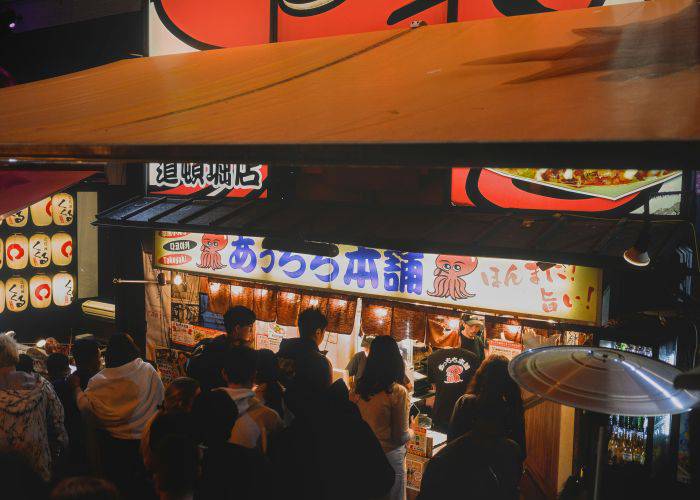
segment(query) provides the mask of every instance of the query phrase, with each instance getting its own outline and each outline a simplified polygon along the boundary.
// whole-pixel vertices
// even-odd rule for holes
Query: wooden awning
[[[313,242],[344,244],[440,254],[473,255],[530,260],[601,267],[623,265],[622,253],[636,242],[645,226],[641,220],[591,218],[574,215],[520,215],[476,213],[452,208],[424,207],[417,208],[357,206],[337,203],[242,200],[148,196],[135,198],[97,214],[95,224],[102,227],[241,235],[272,238],[292,245]],[[680,242],[688,241],[689,224],[667,221],[651,224],[649,256],[655,261],[672,255]]]
[[[692,0],[661,0],[621,5],[415,28],[124,61],[66,76],[0,90],[0,158],[97,161],[126,160],[230,161],[299,164],[429,165],[627,167],[694,167],[700,152],[700,6]]]

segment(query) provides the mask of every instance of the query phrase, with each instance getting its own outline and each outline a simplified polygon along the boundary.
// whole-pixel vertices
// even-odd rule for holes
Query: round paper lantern
[[[67,273],[58,273],[53,276],[52,284],[53,298],[53,302],[58,306],[66,306],[71,304],[74,300],[75,286],[75,282],[73,276]]]
[[[20,312],[25,310],[29,302],[28,291],[28,283],[23,277],[13,277],[8,279],[5,286],[6,303],[8,310],[15,312]]]
[[[31,205],[30,209],[32,220],[35,226],[48,226],[53,222],[52,211],[52,197],[48,197],[40,201]]]
[[[63,226],[69,225],[73,222],[74,216],[74,203],[73,198],[70,194],[64,193],[60,193],[52,196],[52,214],[54,223]]]
[[[4,283],[0,280],[0,313],[4,312],[5,306],[5,287]]]
[[[0,269],[1,269],[4,263],[4,258],[5,254],[4,249],[4,243],[2,239],[0,237]]]
[[[51,262],[51,238],[45,234],[39,233],[33,235],[29,240],[29,254],[30,264],[34,267],[40,268],[47,267]]]
[[[51,255],[54,265],[59,266],[66,266],[70,264],[72,260],[73,250],[73,246],[72,238],[69,234],[60,232],[53,235],[51,239]]]
[[[23,269],[27,266],[28,260],[28,240],[24,235],[18,234],[13,234],[6,239],[5,246],[5,254],[8,268],[18,270]]]
[[[25,208],[7,217],[7,222],[8,226],[15,227],[23,227],[27,224],[29,217],[29,208]]]
[[[31,278],[29,282],[30,298],[30,302],[33,308],[41,309],[48,307],[51,303],[52,296],[51,287],[52,279],[45,275],[36,275]]]

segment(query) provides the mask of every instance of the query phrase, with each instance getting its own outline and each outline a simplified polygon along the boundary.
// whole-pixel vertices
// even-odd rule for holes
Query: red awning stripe
[[[71,186],[96,173],[95,171],[65,171],[61,170],[41,171],[13,170],[15,171],[0,171],[0,218],[3,218],[24,208],[44,198]]]

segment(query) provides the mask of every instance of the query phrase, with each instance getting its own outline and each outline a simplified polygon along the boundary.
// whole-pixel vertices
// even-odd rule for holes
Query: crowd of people
[[[48,380],[22,365],[15,340],[9,335],[0,335],[0,473],[6,498],[97,499],[259,499],[288,497],[308,499],[406,499],[406,445],[413,436],[409,391],[404,364],[396,340],[386,335],[364,343],[363,359],[354,360],[352,390],[340,378],[334,382],[331,363],[319,349],[328,321],[318,309],[307,309],[298,316],[299,338],[284,339],[278,352],[252,349],[254,312],[237,305],[224,314],[226,334],[196,346],[188,363],[187,374],[164,387],[155,368],[141,358],[139,350],[128,334],[114,334],[109,340],[102,363],[99,346],[94,339],[79,339],[72,347],[73,367],[68,356],[55,351],[46,360]],[[519,389],[508,375],[506,358],[491,356],[469,373],[468,386],[457,399],[448,425],[448,444],[429,463],[423,477],[420,499],[436,499],[462,495],[468,483],[470,498],[518,498],[518,486],[525,454],[524,419]]]

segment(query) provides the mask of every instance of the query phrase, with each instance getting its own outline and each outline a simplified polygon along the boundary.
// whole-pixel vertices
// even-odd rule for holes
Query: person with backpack
[[[224,322],[227,334],[203,342],[195,348],[187,366],[187,375],[198,381],[203,392],[213,389],[227,386],[222,374],[226,361],[226,355],[231,348],[243,346],[251,347],[253,340],[253,329],[256,317],[253,311],[243,306],[236,306],[229,309],[224,315]]]

